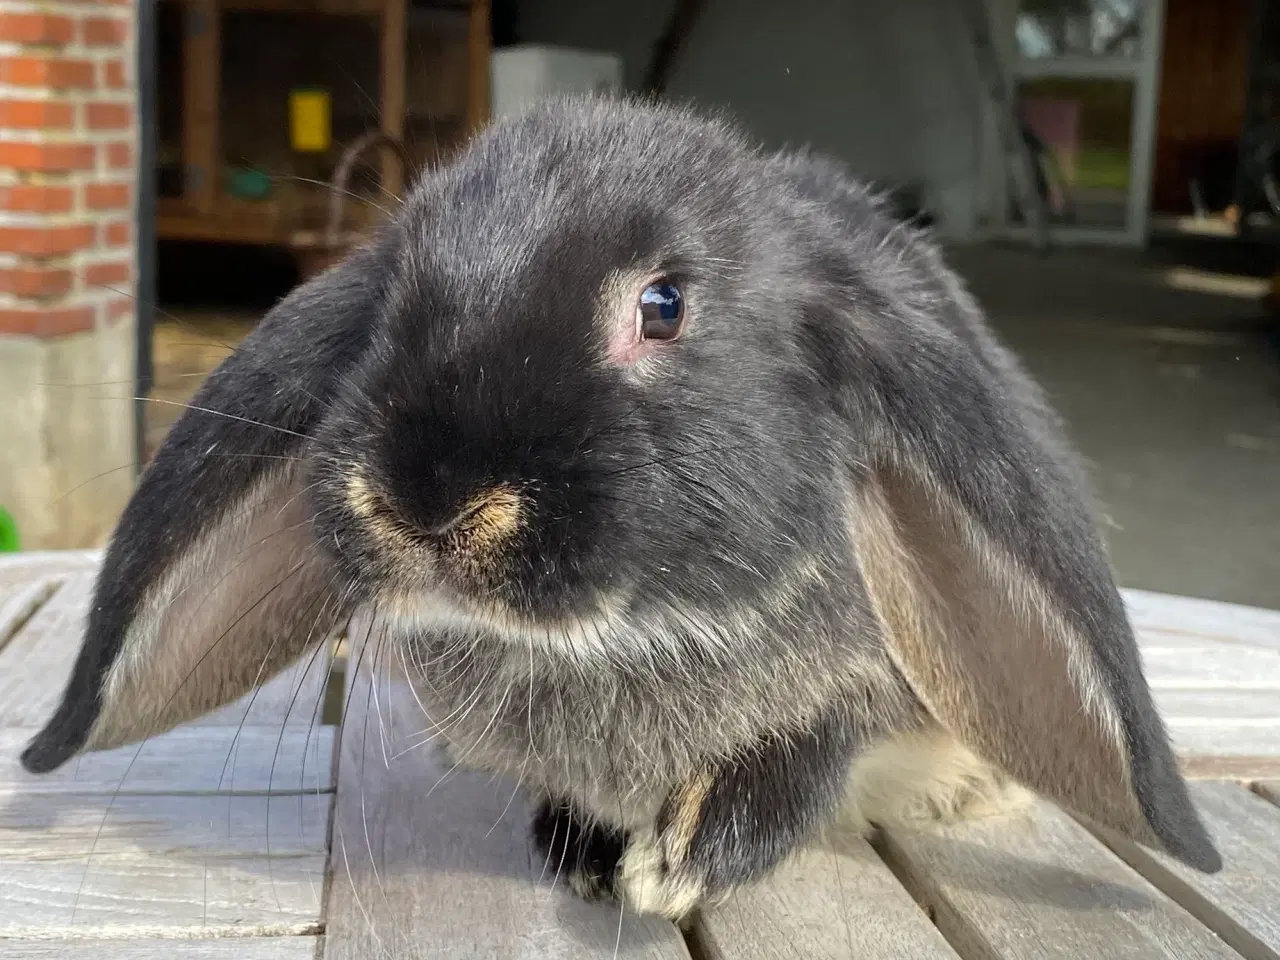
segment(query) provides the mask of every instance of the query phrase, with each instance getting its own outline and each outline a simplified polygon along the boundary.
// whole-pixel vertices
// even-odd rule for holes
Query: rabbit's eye
[[[666,279],[651,284],[642,291],[637,308],[637,325],[640,340],[672,340],[681,332],[685,313],[683,296],[678,286]]]

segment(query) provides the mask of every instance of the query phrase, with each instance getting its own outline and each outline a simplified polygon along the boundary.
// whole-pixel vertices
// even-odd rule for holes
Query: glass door
[[[1056,238],[1140,244],[1146,240],[1162,32],[1163,0],[1016,0],[1010,70],[1024,135],[1030,145],[1052,235]],[[1008,205],[1007,222],[1017,232],[1023,221],[1015,203]]]

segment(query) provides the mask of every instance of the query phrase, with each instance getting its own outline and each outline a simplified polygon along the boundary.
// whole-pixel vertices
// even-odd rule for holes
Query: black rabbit
[[[472,766],[519,774],[541,805],[534,837],[565,861],[576,889],[674,918],[766,873],[852,799],[872,821],[924,808],[945,819],[1025,789],[1210,873],[1221,861],[1195,813],[1152,701],[1075,458],[1038,389],[988,331],[979,310],[929,242],[835,165],[803,154],[759,152],[723,121],[652,103],[580,99],[549,103],[483,131],[452,163],[423,177],[392,221],[362,250],[288,296],[210,377],[143,477],[106,554],[81,654],[60,709],[23,755],[29,770],[50,771],[78,752],[133,742],[237,698],[304,654],[341,618],[364,607],[422,675],[420,695],[455,757]]]

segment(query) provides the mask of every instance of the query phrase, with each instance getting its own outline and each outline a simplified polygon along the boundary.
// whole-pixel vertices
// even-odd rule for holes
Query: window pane
[[[1034,59],[1067,56],[1138,58],[1141,54],[1141,30],[1145,0],[1021,0],[1016,26],[1017,46],[1022,57]]]
[[[1130,173],[1131,131],[1134,89],[1131,80],[1045,78],[1021,81],[1018,86],[1019,110],[1031,142],[1051,222],[1098,228],[1122,229],[1126,226]]]

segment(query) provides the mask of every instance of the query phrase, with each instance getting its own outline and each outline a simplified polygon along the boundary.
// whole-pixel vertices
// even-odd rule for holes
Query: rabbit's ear
[[[1218,871],[1222,862],[1194,809],[1142,671],[1138,649],[1074,461],[1038,391],[975,321],[966,328],[928,331],[908,337],[899,327],[856,347],[854,417],[864,441],[857,456],[850,515],[857,558],[867,593],[894,660],[928,710],[961,741],[1033,790],[1094,824],[1166,852],[1204,872]]]
[[[330,569],[313,542],[303,477],[310,436],[332,398],[340,377],[363,351],[378,305],[384,258],[373,245],[303,285],[274,308],[232,354],[208,378],[171,431],[142,478],[115,531],[97,581],[81,649],[58,710],[22,755],[25,767],[38,773],[55,769],[81,749],[104,749],[130,743],[185,722],[246,694],[315,647],[343,613]]]

